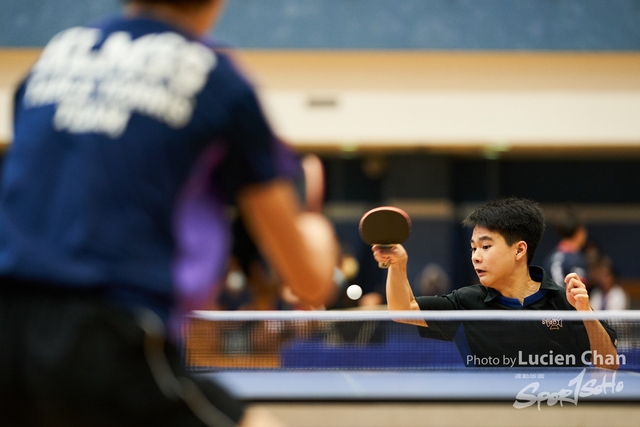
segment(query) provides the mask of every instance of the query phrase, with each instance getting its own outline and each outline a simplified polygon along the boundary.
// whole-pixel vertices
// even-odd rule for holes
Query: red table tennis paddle
[[[401,209],[390,206],[382,206],[371,210],[365,213],[360,220],[359,227],[360,236],[364,242],[370,245],[380,245],[389,247],[397,244],[401,244],[405,242],[409,236],[411,229],[411,218]],[[390,263],[379,263],[379,268],[388,268]]]

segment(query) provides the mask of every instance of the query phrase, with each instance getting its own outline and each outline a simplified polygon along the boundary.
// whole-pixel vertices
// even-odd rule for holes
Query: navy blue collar
[[[532,295],[525,297],[522,304],[518,300],[514,298],[510,298],[500,295],[495,299],[500,303],[508,307],[517,309],[526,307],[538,301],[544,297],[547,293],[547,289],[540,289]]]
[[[487,295],[484,301],[489,302],[495,300],[504,305],[513,308],[523,308],[536,302],[543,298],[549,290],[561,290],[563,289],[554,282],[541,267],[535,266],[529,266],[529,272],[531,279],[541,283],[539,290],[533,294],[525,298],[522,304],[516,299],[503,296],[496,290],[492,288],[487,288]]]

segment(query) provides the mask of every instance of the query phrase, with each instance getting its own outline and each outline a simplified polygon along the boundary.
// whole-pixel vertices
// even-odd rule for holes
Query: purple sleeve
[[[247,185],[283,178],[292,180],[301,175],[302,170],[299,160],[293,150],[274,135],[262,111],[252,88],[222,56],[203,97],[199,99],[199,108],[214,127],[220,128],[219,139],[213,140],[200,153],[192,171],[178,198],[174,215],[174,232],[176,248],[172,268],[176,297],[179,309],[183,312],[201,307],[203,301],[211,301],[224,274],[232,243],[231,229],[225,210],[227,204],[234,202],[240,189]]]

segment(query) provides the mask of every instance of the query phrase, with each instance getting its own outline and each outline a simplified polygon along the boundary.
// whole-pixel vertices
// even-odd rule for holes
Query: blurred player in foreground
[[[553,282],[542,268],[530,265],[544,230],[544,218],[537,204],[523,199],[509,198],[486,203],[477,209],[464,220],[463,225],[473,228],[471,240],[471,261],[481,284],[463,287],[443,296],[424,296],[415,298],[406,275],[407,253],[401,244],[386,250],[376,245],[372,249],[377,262],[391,261],[387,279],[387,291],[388,309],[393,310],[568,310],[590,311],[589,297],[585,286],[575,273],[568,274],[564,281],[566,289]],[[554,319],[545,319],[541,322],[447,321],[403,320],[419,326],[423,337],[455,341],[466,365],[479,367],[496,366],[558,367],[594,365],[601,368],[616,369],[620,366],[615,345],[617,333],[605,323],[595,320],[564,322]]]
[[[73,426],[190,426],[269,425],[265,415],[247,411],[216,384],[202,383],[183,370],[173,337],[182,314],[209,301],[228,261],[231,234],[225,207],[234,202],[262,251],[297,297],[314,307],[331,301],[336,288],[332,280],[338,248],[330,223],[318,213],[301,212],[290,179],[302,170],[294,153],[274,136],[262,113],[251,85],[237,72],[227,55],[204,39],[222,11],[222,0],[126,0],[123,16],[93,26],[77,27],[61,32],[52,39],[17,92],[13,143],[5,161],[0,212],[0,411],[4,425]]]

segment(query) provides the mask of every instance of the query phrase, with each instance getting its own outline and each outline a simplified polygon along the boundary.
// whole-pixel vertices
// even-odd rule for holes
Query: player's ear
[[[516,251],[515,256],[516,254],[516,259],[519,259],[523,257],[526,257],[528,247],[526,242],[524,241],[520,241],[516,243],[515,247]]]

